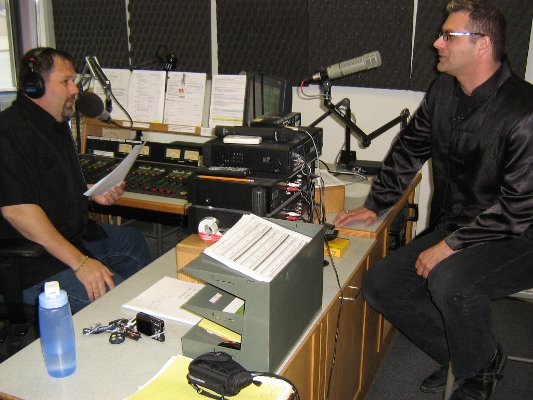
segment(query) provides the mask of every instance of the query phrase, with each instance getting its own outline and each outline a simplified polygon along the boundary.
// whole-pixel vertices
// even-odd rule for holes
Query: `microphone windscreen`
[[[104,104],[98,95],[92,92],[82,92],[78,94],[76,102],[76,107],[78,111],[87,117],[96,118],[100,116],[104,110]]]

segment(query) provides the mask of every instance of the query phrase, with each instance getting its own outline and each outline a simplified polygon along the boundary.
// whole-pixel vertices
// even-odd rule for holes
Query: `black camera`
[[[137,331],[152,338],[161,342],[165,342],[164,322],[163,320],[141,312],[136,315],[136,321]]]

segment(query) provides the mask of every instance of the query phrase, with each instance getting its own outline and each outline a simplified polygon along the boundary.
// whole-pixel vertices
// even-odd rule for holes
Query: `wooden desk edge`
[[[398,200],[394,206],[388,213],[386,217],[382,220],[379,226],[377,226],[375,230],[369,231],[353,229],[348,228],[336,227],[339,231],[340,235],[341,234],[352,236],[365,237],[375,237],[386,227],[387,227],[398,214],[400,210],[404,205],[404,204],[412,199],[416,188],[419,184],[422,178],[422,174],[418,173],[413,180],[409,186]]]
[[[179,205],[168,203],[144,200],[132,198],[127,198],[123,197],[118,200],[115,205],[133,208],[170,213],[174,214],[185,215],[188,207],[188,205]]]

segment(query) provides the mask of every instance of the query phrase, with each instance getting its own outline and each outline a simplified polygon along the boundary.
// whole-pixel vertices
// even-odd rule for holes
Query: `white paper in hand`
[[[140,144],[135,146],[124,160],[111,172],[94,185],[88,190],[83,194],[86,196],[99,195],[103,194],[111,188],[121,183],[126,177],[133,164],[137,158],[144,144]]]

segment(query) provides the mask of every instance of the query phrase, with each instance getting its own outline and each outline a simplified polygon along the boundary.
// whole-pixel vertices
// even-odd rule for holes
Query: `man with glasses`
[[[438,56],[437,68],[441,73],[432,85],[416,114],[394,142],[362,208],[340,213],[334,221],[340,227],[356,220],[371,224],[394,204],[426,161],[431,159],[433,186],[429,227],[409,244],[395,251],[368,271],[364,280],[364,293],[366,301],[441,365],[419,387],[424,392],[444,391],[447,367],[450,362],[458,384],[451,399],[487,400],[493,397],[497,381],[501,378],[507,357],[492,331],[490,301],[533,286],[533,117],[533,86],[514,75],[504,54],[505,36],[505,20],[500,10],[483,0],[453,0],[447,6],[448,16],[434,43]]]

